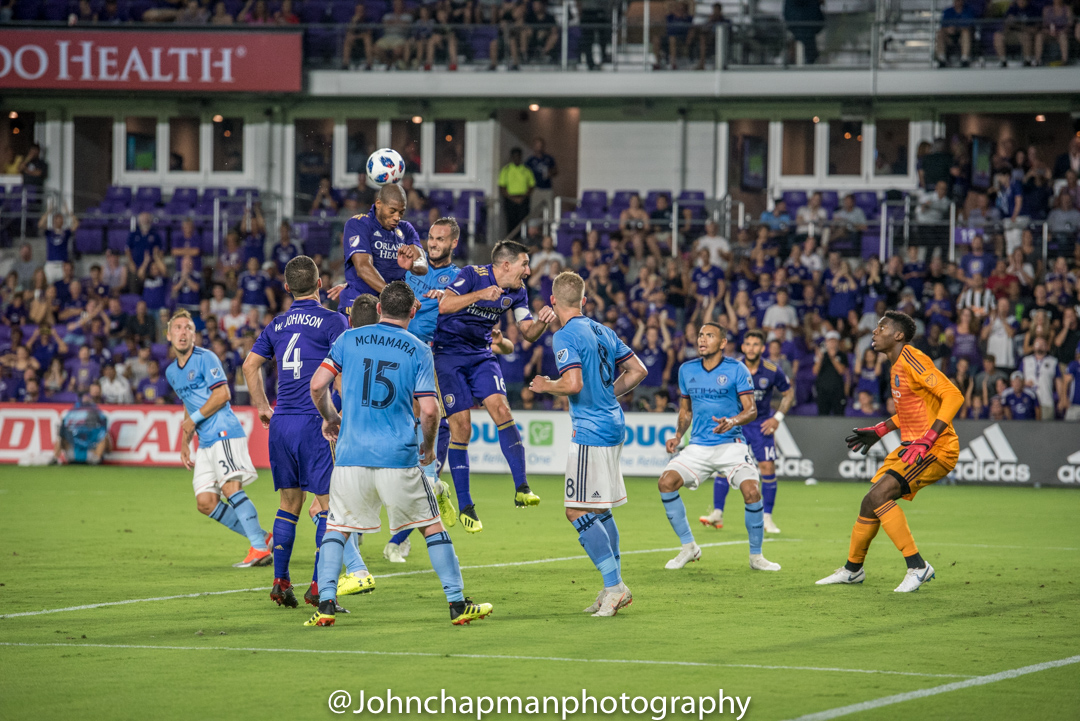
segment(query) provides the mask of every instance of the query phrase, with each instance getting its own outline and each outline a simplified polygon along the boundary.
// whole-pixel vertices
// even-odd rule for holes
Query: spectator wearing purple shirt
[[[101,374],[100,365],[91,358],[91,348],[85,345],[79,348],[77,359],[71,362],[67,368],[69,375],[68,390],[81,394],[88,391],[90,384],[96,382]]]
[[[102,266],[96,263],[90,267],[90,276],[83,281],[83,286],[91,297],[97,297],[103,299],[108,298],[111,293],[111,288],[104,278]]]
[[[70,285],[75,279],[74,266],[70,261],[66,261],[61,264],[61,277],[57,280],[53,281],[52,285],[56,290],[56,298],[61,305],[70,300]]]
[[[259,310],[260,314],[277,305],[276,304],[270,284],[270,277],[261,270],[259,261],[253,257],[249,257],[247,261],[247,268],[237,279],[238,288],[236,297],[241,300],[242,308],[245,313],[254,308]]]
[[[976,235],[972,240],[970,252],[961,257],[960,266],[966,278],[972,279],[977,273],[984,278],[990,275],[996,264],[996,257],[991,253],[985,251],[983,237]]]
[[[938,67],[944,67],[947,63],[947,50],[949,45],[954,46],[959,43],[961,54],[961,67],[970,67],[973,28],[975,17],[974,11],[965,4],[964,0],[953,0],[952,6],[943,10],[940,26],[936,38],[936,57]]]
[[[43,368],[47,368],[55,356],[59,355],[63,356],[68,353],[68,345],[51,324],[43,323],[33,333],[27,343],[27,347],[32,355]]]
[[[1024,66],[1035,64],[1034,49],[1034,42],[1036,33],[1040,28],[1042,21],[1041,9],[1036,7],[1030,0],[1014,0],[1006,10],[1004,23],[1001,30],[995,33],[993,39],[994,47],[999,59],[1000,66],[1005,67],[1007,63],[1007,44],[1019,44],[1021,48]]]
[[[191,257],[183,256],[179,271],[173,275],[171,286],[171,296],[177,306],[195,313],[199,312],[200,298],[200,281]]]
[[[50,199],[48,211],[39,219],[38,226],[44,233],[46,245],[46,259],[45,270],[47,278],[54,280],[60,276],[63,264],[70,260],[71,242],[75,231],[78,227],[78,220],[74,215],[58,212],[53,213],[52,201]],[[52,217],[50,222],[50,212]]]
[[[1031,389],[1024,386],[1024,374],[1020,371],[1014,371],[1011,376],[1011,386],[1001,394],[1001,401],[1005,406],[1008,417],[1014,420],[1040,420],[1042,415],[1037,394]]]
[[[274,246],[272,253],[279,272],[284,273],[285,265],[299,254],[296,245],[292,242],[291,235],[291,228],[288,222],[284,220],[279,227],[279,243]]]
[[[160,367],[157,359],[151,359],[148,364],[148,376],[137,384],[136,401],[145,404],[155,404],[162,405],[167,403],[171,389],[165,377],[160,374]]]
[[[202,248],[201,239],[196,233],[195,222],[189,218],[182,221],[180,235],[173,238],[170,252],[179,267],[182,263],[184,258],[190,258],[195,271],[200,272],[202,267],[201,258]]]
[[[153,217],[148,211],[138,214],[136,229],[129,234],[126,252],[129,271],[137,271],[142,267],[147,256],[152,256],[156,253],[163,253],[164,243],[160,234],[153,227]]]
[[[700,265],[692,270],[691,277],[694,289],[697,296],[715,297],[717,293],[717,282],[725,277],[722,268],[711,265],[711,254],[706,248],[699,252]]]
[[[138,270],[138,276],[143,286],[142,297],[150,311],[156,311],[167,306],[169,290],[167,282],[167,268],[161,259],[160,252],[155,251],[153,255],[147,253],[144,257],[143,263]]]

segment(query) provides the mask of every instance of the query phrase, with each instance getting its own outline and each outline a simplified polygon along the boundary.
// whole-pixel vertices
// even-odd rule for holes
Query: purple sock
[[[447,421],[444,417],[440,422],[438,432],[436,445],[437,461],[437,472],[441,471],[446,463],[450,440],[450,435],[449,426]]]
[[[509,465],[515,488],[519,488],[523,485],[527,485],[527,479],[525,471],[525,455],[523,443],[515,422],[512,420],[498,427],[498,437],[503,454]]]
[[[774,508],[777,490],[776,474],[769,475],[762,475],[761,480],[761,490],[764,507],[764,513],[771,514]]]
[[[275,578],[289,579],[289,565],[294,543],[298,516],[278,508],[273,527],[273,557]]]
[[[718,476],[714,479],[713,495],[714,501],[714,508],[723,511],[726,503],[726,499],[729,489],[729,484],[726,478]]]
[[[448,452],[448,460],[458,502],[460,510],[474,505],[470,493],[469,464],[468,448],[467,444],[461,444],[450,442]]]

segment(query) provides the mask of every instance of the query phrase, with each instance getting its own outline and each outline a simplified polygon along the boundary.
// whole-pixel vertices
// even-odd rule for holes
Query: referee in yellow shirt
[[[506,223],[506,238],[515,235],[519,225],[530,215],[530,193],[536,184],[534,174],[522,161],[522,148],[514,147],[510,153],[510,161],[500,170],[498,182]]]

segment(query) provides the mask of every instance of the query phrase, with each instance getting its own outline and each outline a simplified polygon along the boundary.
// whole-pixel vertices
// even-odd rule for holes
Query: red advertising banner
[[[302,35],[298,32],[123,31],[63,29],[34,30],[0,29],[0,89],[123,90],[144,90],[216,92],[300,92],[302,79]]]
[[[124,406],[102,405],[101,409],[107,417],[114,450],[106,457],[106,463],[121,465],[180,466],[181,424],[183,420],[183,407],[173,405],[138,405]],[[63,414],[72,408],[71,404],[22,404],[0,403],[0,463],[32,462],[53,452]],[[269,468],[268,432],[259,421],[256,408],[234,405],[233,410],[247,435],[251,459],[257,468]]]

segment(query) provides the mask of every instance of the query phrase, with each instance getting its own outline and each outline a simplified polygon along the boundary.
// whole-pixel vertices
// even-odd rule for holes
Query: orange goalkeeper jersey
[[[900,429],[902,441],[908,442],[918,439],[939,419],[947,424],[936,445],[958,449],[959,443],[951,421],[964,403],[963,395],[947,377],[935,367],[929,356],[907,344],[891,368],[889,386],[898,412],[891,419]]]

